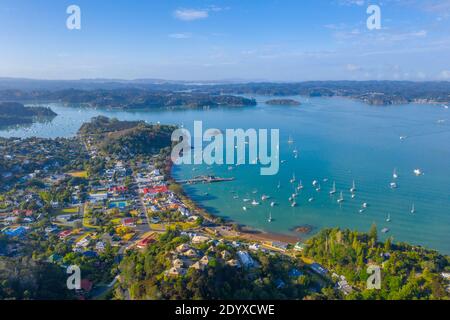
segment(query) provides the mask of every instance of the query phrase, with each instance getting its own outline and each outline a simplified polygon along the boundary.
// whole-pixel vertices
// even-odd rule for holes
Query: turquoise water
[[[0,131],[0,136],[32,136],[53,137],[74,135],[82,122],[100,114],[125,120],[143,119],[152,122],[182,124],[189,129],[195,120],[203,120],[205,128],[271,128],[280,129],[280,158],[284,161],[277,176],[260,176],[259,167],[247,165],[235,167],[231,170],[226,166],[182,166],[173,168],[176,178],[189,178],[202,174],[212,174],[223,177],[234,177],[236,181],[207,185],[186,186],[191,197],[213,213],[262,230],[297,235],[291,230],[297,226],[312,225],[317,230],[324,227],[342,226],[363,231],[368,230],[374,221],[380,230],[387,227],[391,231],[382,237],[392,236],[396,241],[406,241],[450,253],[450,111],[440,106],[424,105],[407,105],[383,107],[373,107],[351,100],[339,98],[314,98],[292,97],[303,102],[301,107],[267,106],[263,103],[269,97],[256,97],[260,103],[256,108],[176,111],[131,112],[85,109],[79,110],[56,104],[49,105],[59,114],[52,122]],[[297,207],[292,208],[288,199],[294,190],[289,181],[294,173],[304,186],[297,199]],[[390,189],[394,167],[399,174],[397,190]],[[354,179],[356,183],[357,190],[355,199],[351,199],[349,190]],[[256,199],[262,205],[256,206],[243,202],[243,198]],[[328,194],[335,180],[338,193],[335,197]],[[317,192],[312,185],[313,179],[321,183],[321,191]],[[339,191],[343,191],[345,201],[341,204],[337,203]],[[419,167],[425,175],[417,177],[412,172]],[[358,212],[365,201],[370,206],[362,213]],[[268,201],[260,201],[263,194],[271,196]],[[298,158],[294,158],[293,151],[295,147],[299,152]],[[289,135],[295,140],[294,144],[288,144]],[[413,202],[416,210],[415,214],[410,213]],[[275,207],[270,207],[271,200],[279,204]],[[267,222],[270,211],[274,220]],[[392,222],[385,221],[389,213]],[[399,136],[408,136],[402,142]],[[242,210],[243,206],[249,207],[247,211]],[[307,201],[313,197],[314,202]]]

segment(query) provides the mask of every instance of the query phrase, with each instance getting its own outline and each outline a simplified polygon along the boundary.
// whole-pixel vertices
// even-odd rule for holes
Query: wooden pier
[[[191,179],[176,181],[180,184],[188,184],[211,183],[226,182],[233,181],[236,179],[232,178],[224,178],[212,176],[199,176]]]

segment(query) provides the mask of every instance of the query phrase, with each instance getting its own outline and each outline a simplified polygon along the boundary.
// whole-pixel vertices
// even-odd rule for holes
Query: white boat
[[[384,228],[380,231],[383,233],[387,233],[391,230],[388,228]]]
[[[314,198],[311,198],[307,201],[312,202],[314,201]]]
[[[402,141],[407,139],[407,136],[400,136],[400,140]]]
[[[365,210],[364,209],[360,209],[359,212],[359,213],[363,213]]]
[[[301,179],[297,187],[297,190],[302,190],[304,188],[302,184],[302,183]]]
[[[368,203],[363,203],[362,206],[362,208],[366,209],[367,207],[368,209]]]
[[[288,199],[290,202],[294,200],[293,199],[292,197],[288,197],[290,198]]]
[[[398,174],[396,169],[394,169],[393,175],[393,179],[397,179],[398,178]]]
[[[396,189],[398,187],[397,184],[398,183],[392,182],[390,184],[390,188],[392,189]]]
[[[273,221],[271,213],[269,215],[268,222],[271,223]]]
[[[325,183],[329,181],[329,179],[328,178],[324,178],[323,181]]]
[[[343,192],[341,192],[340,194],[340,198],[336,201],[339,203],[345,202],[344,201]]]
[[[352,193],[351,196],[352,199],[355,199],[356,195],[355,193]]]
[[[356,190],[356,185],[354,179],[353,182],[352,186],[350,190],[351,193],[354,193]]]
[[[412,204],[411,211],[410,210],[411,214],[415,214],[416,210],[415,209],[415,204]]]
[[[419,176],[423,175],[422,171],[420,170],[422,169],[415,169],[414,172],[415,175],[418,176]]]
[[[320,192],[321,190],[321,188],[320,183],[316,189],[317,192]]]
[[[248,202],[252,200],[249,199],[243,199],[243,202]]]
[[[255,200],[253,200],[251,204],[254,206],[256,206],[260,204],[260,203]]]
[[[445,108],[443,109],[449,109],[449,106],[447,105],[442,106]]]
[[[270,197],[266,195],[262,195],[261,200],[264,201],[270,198]]]
[[[389,213],[386,219],[386,222],[391,222],[391,217]]]
[[[313,188],[314,187],[317,187],[318,183],[317,179],[316,181],[315,179],[312,183]]]
[[[245,206],[241,208],[245,211],[247,211],[247,207],[246,208]]]
[[[275,202],[271,202],[270,206],[273,207],[277,204]]]
[[[333,187],[331,191],[330,192],[329,191],[330,195],[334,195],[337,191],[336,190],[336,184],[337,183],[333,182]]]
[[[295,183],[296,179],[295,174],[294,172],[292,179],[291,178],[290,183]]]
[[[296,207],[297,203],[294,201],[291,205],[291,207]]]
[[[281,182],[279,182],[277,186],[277,189],[280,189],[281,187]]]
[[[298,153],[299,153],[296,147],[293,151],[294,157],[294,158],[298,158]]]

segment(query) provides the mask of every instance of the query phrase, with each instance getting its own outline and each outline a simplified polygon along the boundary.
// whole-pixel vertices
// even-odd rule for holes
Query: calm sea
[[[270,106],[263,104],[269,97],[258,96],[259,105],[255,108],[175,111],[129,112],[75,108],[56,104],[49,104],[58,115],[53,121],[0,131],[0,136],[13,136],[68,137],[74,135],[82,123],[97,115],[104,115],[124,120],[141,120],[182,125],[191,129],[195,120],[202,120],[205,128],[271,128],[280,129],[280,158],[282,162],[278,176],[260,176],[258,166],[247,165],[237,166],[182,166],[173,168],[176,178],[189,178],[204,174],[210,174],[222,177],[234,177],[235,181],[208,185],[194,185],[185,187],[191,197],[213,213],[265,231],[297,235],[292,229],[299,226],[308,225],[313,227],[313,233],[325,227],[347,227],[366,232],[374,221],[380,230],[387,227],[390,231],[385,234],[380,233],[382,238],[391,236],[397,241],[405,241],[450,253],[450,111],[440,106],[410,104],[397,106],[375,107],[343,98],[316,98],[292,97],[303,102],[301,107],[279,106]],[[289,200],[300,180],[304,187],[298,194],[296,207],[291,207]],[[398,174],[396,189],[390,189],[394,168]],[[350,191],[354,180],[356,185],[355,196],[352,200]],[[329,196],[334,181],[336,185],[336,195]],[[312,183],[316,179],[322,189],[318,192]],[[255,200],[261,204],[255,206],[243,199]],[[414,169],[420,169],[424,174],[417,177],[414,173]],[[344,200],[340,205],[337,201],[342,190]],[[295,173],[296,184],[289,183]],[[261,201],[263,195],[270,196],[269,200]],[[363,203],[367,203],[367,208],[360,213]],[[268,223],[270,213],[274,221]],[[269,206],[271,202],[277,202],[274,207]],[[410,212],[414,204],[415,214]]]

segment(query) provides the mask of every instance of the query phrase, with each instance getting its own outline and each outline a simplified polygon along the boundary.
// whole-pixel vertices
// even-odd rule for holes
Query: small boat
[[[336,201],[339,203],[345,202],[344,201],[343,192],[341,192],[340,194],[340,198]]]
[[[291,178],[290,183],[295,183],[296,181],[295,173],[294,172],[292,179]]]
[[[239,196],[235,195],[237,196],[233,196],[233,199],[239,199]]]
[[[324,178],[323,181],[325,183],[329,181],[329,179],[328,178]]]
[[[302,183],[301,179],[297,187],[297,190],[302,190],[304,188],[302,184]]]
[[[393,182],[390,183],[390,188],[392,189],[396,189],[398,187],[397,183]]]
[[[364,209],[360,209],[359,212],[360,213],[364,213],[365,210]]]
[[[254,206],[256,206],[260,204],[260,203],[255,200],[253,200],[251,204]]]
[[[292,197],[288,197],[290,198],[288,199],[290,202],[294,200],[293,199]]]
[[[386,222],[391,222],[391,217],[389,213],[386,219]]]
[[[400,136],[400,140],[402,141],[407,139],[407,136]]]
[[[443,109],[449,109],[449,106],[447,105],[442,106],[445,108]]]
[[[318,183],[317,179],[316,181],[315,179],[312,183],[313,188],[314,187],[317,187]]]
[[[363,203],[362,206],[362,208],[366,209],[367,207],[368,209],[368,203]]]
[[[299,195],[297,193],[293,193],[291,196],[292,199],[294,199]]]
[[[422,171],[420,170],[422,169],[415,169],[414,172],[415,175],[418,176],[419,176],[423,175]]]
[[[411,214],[415,214],[416,210],[415,209],[415,204],[412,204],[411,211],[410,210]]]
[[[256,190],[253,190],[252,193],[255,194],[259,191]]]
[[[352,193],[351,196],[352,199],[355,199],[356,195],[355,193]]]
[[[294,158],[298,158],[298,155],[299,153],[296,147],[293,151],[294,157]]]
[[[316,189],[317,192],[320,192],[321,190],[321,188],[320,183]]]
[[[332,195],[336,194],[336,184],[337,183],[333,182],[333,187],[331,191],[329,192],[331,196]]]
[[[307,201],[312,202],[314,201],[314,198],[311,198]]]
[[[383,233],[387,233],[391,230],[388,228],[384,228],[380,231]]]
[[[273,207],[277,204],[275,202],[271,202],[270,206]]]
[[[281,182],[279,182],[277,186],[277,189],[280,189],[281,187]]]
[[[294,201],[291,205],[291,207],[296,207],[297,205],[298,204]]]
[[[354,179],[353,182],[352,186],[350,190],[351,193],[354,193],[356,190],[356,185]]]
[[[397,179],[398,178],[398,174],[396,169],[394,169],[393,175],[393,179]]]
[[[270,198],[270,197],[266,195],[262,195],[261,200],[264,201]]]
[[[268,222],[271,223],[273,221],[271,213],[269,215]]]
[[[245,207],[242,207],[243,211],[247,211],[247,207],[243,206]]]
[[[248,199],[243,199],[243,202],[250,202],[252,200]]]

